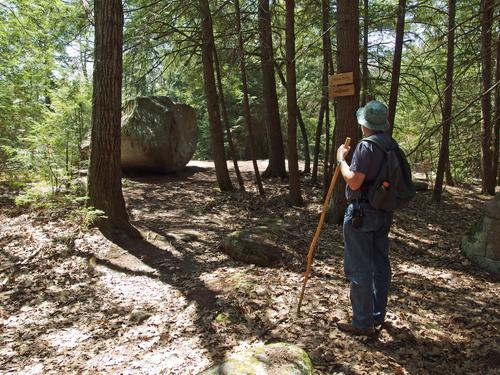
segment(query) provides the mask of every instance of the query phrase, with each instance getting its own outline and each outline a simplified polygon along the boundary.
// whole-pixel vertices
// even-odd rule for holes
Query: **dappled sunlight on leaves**
[[[389,302],[388,325],[369,338],[347,336],[334,323],[350,314],[349,287],[343,273],[343,242],[340,227],[325,226],[320,237],[300,316],[296,311],[305,265],[305,256],[317,225],[322,203],[320,189],[305,182],[305,207],[290,207],[287,203],[287,183],[280,180],[264,180],[267,197],[262,199],[251,182],[250,169],[242,169],[247,182],[247,192],[222,193],[215,190],[215,175],[206,162],[175,175],[163,176],[129,176],[124,181],[124,192],[133,223],[140,229],[145,239],[107,238],[94,229],[83,233],[60,212],[44,210],[25,212],[6,206],[0,210],[0,324],[3,346],[0,350],[2,369],[14,372],[105,372],[195,374],[219,361],[227,355],[262,343],[285,341],[298,344],[310,354],[317,374],[431,374],[494,373],[498,368],[500,316],[498,279],[468,262],[459,251],[461,235],[478,219],[486,198],[471,190],[449,187],[440,206],[431,202],[431,192],[420,192],[409,208],[397,213],[391,236],[393,282]],[[278,267],[266,268],[237,263],[221,252],[220,245],[225,235],[237,230],[258,225],[264,218],[281,219],[286,226],[277,235],[277,242],[286,254]]]

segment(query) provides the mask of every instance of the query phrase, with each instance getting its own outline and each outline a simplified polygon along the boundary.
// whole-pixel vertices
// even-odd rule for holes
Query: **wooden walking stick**
[[[319,237],[325,218],[328,208],[338,176],[340,172],[340,165],[337,165],[329,187],[323,206],[319,222],[307,256],[307,262],[306,271],[304,275],[304,280],[300,296],[297,310],[297,314],[299,314],[305,290],[306,285],[308,280],[311,268],[312,258],[316,243]],[[347,137],[344,144],[345,146],[349,146],[351,139]]]

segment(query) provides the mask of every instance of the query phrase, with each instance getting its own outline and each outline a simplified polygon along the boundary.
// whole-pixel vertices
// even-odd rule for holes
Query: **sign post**
[[[355,90],[353,72],[348,72],[346,73],[340,73],[329,76],[329,95],[330,99],[337,97],[346,96],[351,96],[355,94]]]

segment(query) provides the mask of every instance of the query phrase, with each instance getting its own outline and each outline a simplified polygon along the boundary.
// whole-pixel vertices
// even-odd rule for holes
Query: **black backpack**
[[[362,140],[374,144],[382,150],[383,150],[385,155],[378,174],[374,181],[366,186],[362,187],[362,196],[367,199],[372,207],[387,211],[393,211],[401,208],[407,205],[410,200],[416,195],[416,190],[412,180],[411,170],[405,154],[394,140],[392,140],[392,145],[387,149],[382,142],[373,135]]]

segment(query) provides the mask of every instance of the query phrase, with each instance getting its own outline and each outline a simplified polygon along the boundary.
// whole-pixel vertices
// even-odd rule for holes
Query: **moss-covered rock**
[[[137,97],[126,104],[122,118],[121,159],[121,165],[124,170],[148,171],[165,173],[179,171],[188,163],[195,151],[197,142],[197,132],[196,115],[194,109],[187,105],[174,103],[167,97]]]
[[[274,343],[266,345],[260,345],[253,348],[230,356],[219,365],[213,367],[199,374],[200,375],[300,375],[309,375],[313,374],[313,367],[310,359],[307,353],[302,349],[295,345],[287,343]]]
[[[281,249],[269,241],[264,235],[243,231],[237,231],[228,235],[224,240],[222,244],[222,248],[224,252],[234,259],[246,263],[262,266],[271,266],[279,262],[282,257]]]
[[[500,195],[497,195],[488,205],[483,216],[467,232],[462,239],[461,247],[464,254],[470,259],[483,268],[495,273],[500,273]]]
[[[231,233],[223,240],[222,247],[223,252],[227,254],[233,259],[247,263],[262,266],[273,266],[280,262],[283,256],[283,252],[278,240],[282,235],[287,234],[283,232],[289,227],[281,221],[273,219],[262,219],[256,226],[237,231]]]

